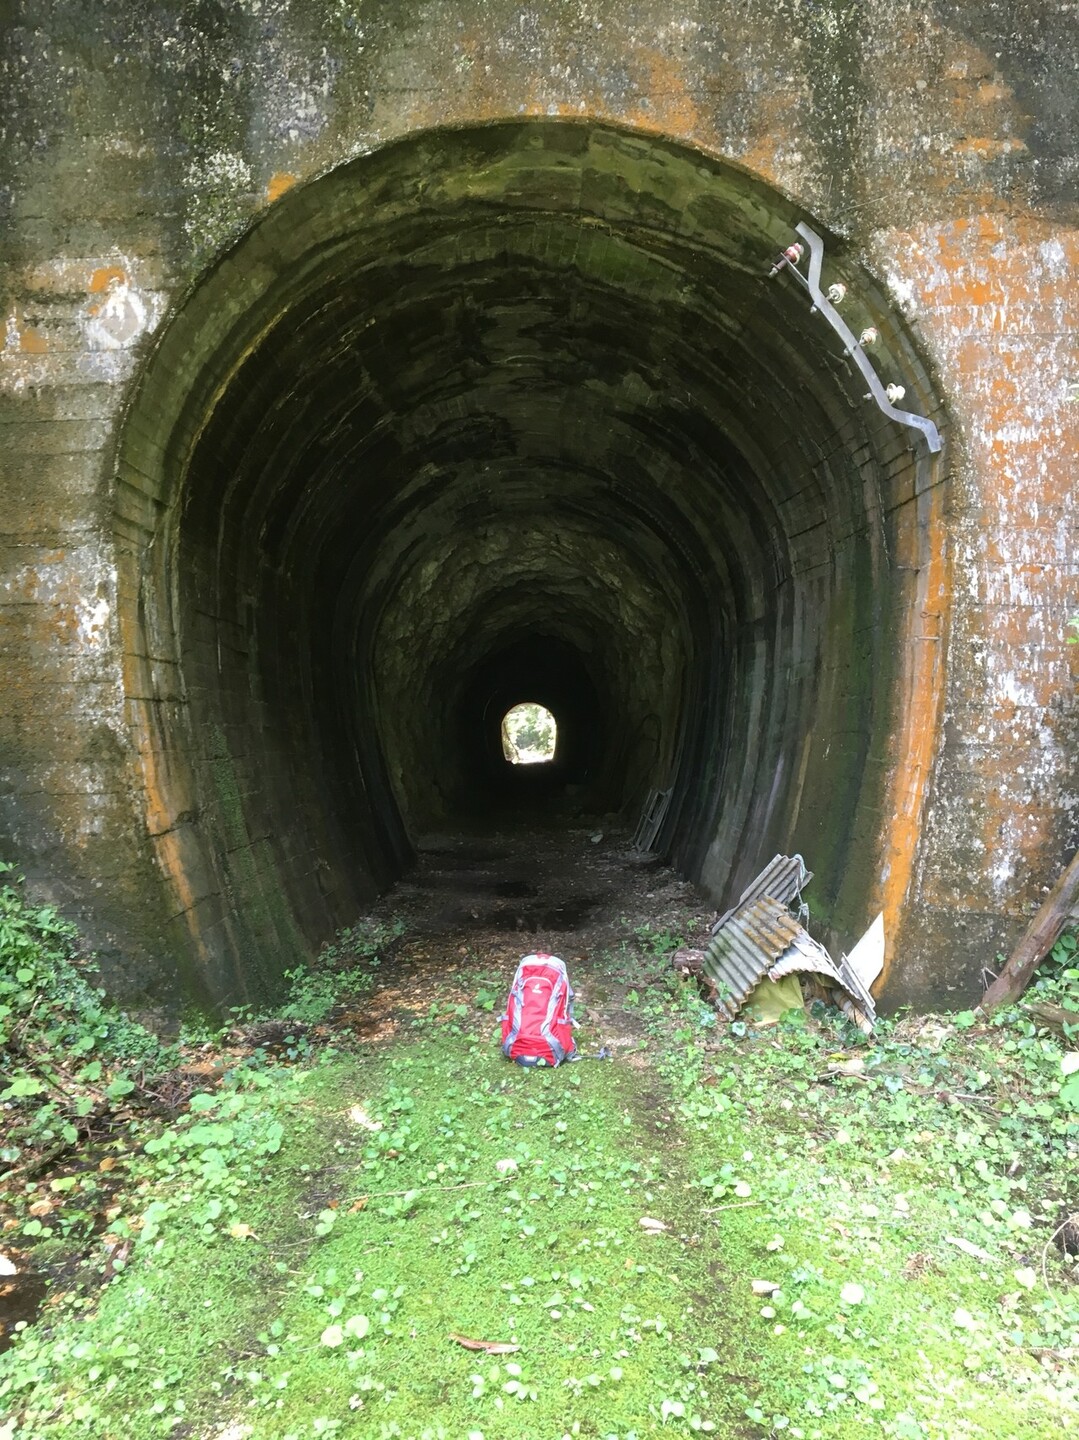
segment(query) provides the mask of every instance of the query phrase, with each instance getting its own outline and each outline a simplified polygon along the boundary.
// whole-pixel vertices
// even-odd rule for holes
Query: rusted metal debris
[[[871,1030],[875,1019],[875,1004],[867,985],[846,958],[833,959],[825,948],[810,936],[789,908],[811,877],[801,856],[776,856],[743,893],[739,903],[717,921],[701,963],[701,971],[714,988],[716,1005],[732,1020],[762,980],[778,981],[793,973],[811,973],[822,977],[840,992],[838,1004],[862,1029]]]
[[[861,1026],[863,1016],[871,1030],[876,1017],[874,998],[845,958],[833,959],[823,947],[802,929],[792,945],[791,949],[768,970],[768,979],[776,980],[793,973],[814,973],[831,979],[847,996],[840,996],[839,1005],[852,1020]]]
[[[797,854],[792,857],[776,855],[742,893],[736,906],[731,908],[714,923],[711,934],[715,936],[737,911],[749,902],[767,896],[789,907],[813,877],[813,872],[808,871],[801,855]]]
[[[765,895],[742,904],[729,913],[707,947],[703,968],[717,989],[717,1004],[731,1019],[735,1017],[750,993],[791,946],[801,927],[781,901]]]

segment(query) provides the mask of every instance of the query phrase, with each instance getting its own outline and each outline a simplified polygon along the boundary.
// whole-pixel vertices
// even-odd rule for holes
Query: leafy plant
[[[0,1031],[1,1076],[0,1097],[8,1111],[1,1159],[10,1166],[38,1152],[72,1147],[89,1129],[108,1130],[110,1112],[121,1105],[150,1074],[169,1068],[177,1052],[106,1001],[104,990],[94,984],[96,970],[92,959],[80,953],[75,929],[51,908],[30,903],[11,865],[0,862]]]

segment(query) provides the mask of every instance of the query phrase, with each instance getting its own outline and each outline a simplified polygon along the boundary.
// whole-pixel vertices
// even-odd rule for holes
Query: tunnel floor
[[[703,944],[716,910],[703,894],[654,855],[638,853],[626,828],[570,823],[553,815],[541,821],[429,834],[419,842],[417,866],[379,901],[370,919],[404,924],[404,936],[380,966],[375,988],[350,1019],[351,1028],[364,1037],[386,1039],[430,1000],[429,981],[459,985],[463,1000],[474,1001],[476,976],[501,971],[507,989],[519,957],[536,950],[564,958],[578,997],[577,1013],[587,1023],[587,1048],[633,1046],[638,1034],[622,1004],[628,983],[619,982],[618,954],[653,949],[657,976],[667,971],[673,943]],[[494,1013],[506,998],[499,992]]]

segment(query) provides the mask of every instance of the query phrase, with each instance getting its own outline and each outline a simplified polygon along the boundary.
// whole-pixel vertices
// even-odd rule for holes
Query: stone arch
[[[863,398],[865,385],[797,286],[766,274],[804,212],[741,168],[678,143],[590,121],[528,119],[412,134],[289,192],[199,281],[164,329],[128,410],[119,451],[116,508],[126,695],[149,831],[173,898],[182,945],[198,957],[209,991],[223,1000],[258,991],[407,866],[413,835],[454,815],[478,784],[459,729],[506,681],[492,657],[527,650],[557,671],[562,651],[590,677],[597,696],[579,714],[606,742],[583,780],[584,803],[633,815],[651,788],[673,789],[660,841],[673,862],[723,900],[779,848],[802,849],[818,874],[814,893],[835,936],[847,940],[880,907],[894,943],[909,890],[939,715],[945,636],[926,632],[925,597],[946,590],[942,461]],[[942,419],[930,374],[909,329],[869,272],[829,236],[828,278],[847,284],[849,323],[877,325],[881,374],[903,379],[909,408]]]

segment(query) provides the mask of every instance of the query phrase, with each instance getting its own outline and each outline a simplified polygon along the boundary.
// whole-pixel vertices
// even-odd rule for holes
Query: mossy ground
[[[506,1064],[495,1046],[492,1001],[508,981],[502,954],[462,953],[454,935],[414,925],[392,967],[340,954],[355,999],[339,1006],[317,1044],[290,1056],[229,1058],[171,1126],[145,1125],[120,1163],[126,1174],[105,1234],[90,1244],[88,1269],[0,1361],[0,1435],[127,1437],[430,1437],[532,1440],[702,1432],[748,1440],[786,1434],[829,1440],[876,1434],[904,1440],[1035,1440],[1079,1427],[1079,1293],[1074,1266],[1049,1243],[1075,1171],[1077,1118],[1061,1100],[1061,1045],[1018,1014],[996,1028],[950,1022],[899,1026],[868,1046],[827,1015],[760,1032],[726,1025],[665,964],[672,937],[627,904],[603,945],[573,964],[585,1001],[584,1052],[607,1042],[615,1057],[529,1073]],[[456,1337],[519,1347],[491,1355],[463,1347]],[[306,992],[325,1004],[325,975]]]

